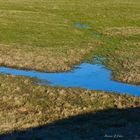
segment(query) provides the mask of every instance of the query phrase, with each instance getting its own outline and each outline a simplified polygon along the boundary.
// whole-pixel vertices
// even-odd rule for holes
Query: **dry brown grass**
[[[116,40],[116,44],[112,44],[114,43],[110,42],[110,48],[112,47],[112,52],[107,52],[108,60],[107,65],[112,69],[113,69],[114,74],[113,75],[113,79],[123,82],[131,84],[135,84],[140,85],[140,45],[139,37],[140,35],[140,27],[111,27],[113,28],[108,28],[104,30],[103,34],[107,36],[105,37],[112,39],[112,40]],[[113,49],[114,46],[115,49]]]
[[[104,32],[105,35],[114,36],[121,36],[119,35],[124,36],[129,36],[140,35],[140,27],[113,27],[111,28],[107,28]]]
[[[140,85],[140,53],[140,44],[139,42],[135,42],[131,41],[132,42],[127,41],[122,43],[121,44],[121,48],[117,50],[115,50],[114,56],[111,56],[108,62],[109,67],[112,67],[115,73],[114,72],[113,78],[116,80],[127,83],[135,84]]]
[[[1,87],[0,94],[0,133],[8,132],[12,130],[23,129],[37,126],[45,124],[61,119],[76,115],[82,113],[90,112],[94,112],[105,109],[112,108],[117,108],[136,107],[140,106],[140,99],[138,98],[127,95],[110,94],[103,92],[99,92],[80,89],[62,88],[61,87],[57,88],[46,87],[32,84],[32,80],[27,78],[4,75],[0,75],[0,89]]]
[[[112,67],[117,67],[119,65],[119,68],[121,68],[121,70],[117,69],[117,73],[116,71],[113,77],[113,79],[118,80],[116,81],[120,81],[126,83],[140,85],[140,63],[139,61],[135,62],[127,60],[124,61],[123,59],[122,63],[120,60],[120,64],[113,65],[115,66]],[[111,61],[110,62],[111,64]]]
[[[15,45],[6,45],[0,44],[0,65],[2,66],[6,66],[24,69],[31,69],[41,71],[55,72],[58,71],[65,71],[69,70],[75,65],[79,63],[84,59],[86,55],[98,45],[99,45],[99,42],[93,42],[91,46],[91,44],[88,44],[87,46],[79,48],[75,48],[64,50],[62,49],[64,48],[41,48],[37,47],[34,49],[33,47],[29,46],[24,46],[20,47],[14,44]]]
[[[122,65],[122,69],[119,73],[118,71],[118,74],[114,76],[115,79],[119,81],[124,81],[122,82],[128,83],[140,85],[140,61],[131,61],[127,60],[129,61],[125,60],[127,61],[123,61],[121,65]]]

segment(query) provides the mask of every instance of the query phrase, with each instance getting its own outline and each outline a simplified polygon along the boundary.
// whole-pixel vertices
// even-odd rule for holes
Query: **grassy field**
[[[69,139],[80,140],[86,140],[91,137],[104,138],[104,134],[109,134],[116,135],[114,134],[123,135],[124,139],[134,138],[139,136],[140,124],[140,98],[134,97],[127,95],[122,95],[110,93],[92,91],[80,89],[64,88],[61,87],[57,88],[41,86],[34,85],[31,83],[35,80],[31,79],[20,77],[1,75],[0,78],[0,88],[1,86],[0,94],[0,139],[3,140],[25,140],[23,139],[32,140],[36,140],[40,139],[43,140],[45,136],[52,140],[63,139],[65,140],[68,133]],[[19,130],[29,131],[29,135],[24,135],[24,133],[18,134]],[[37,133],[31,130],[26,128],[37,128]],[[81,120],[77,121],[77,115],[81,116]],[[7,139],[3,139],[2,134],[6,135]],[[52,124],[53,122],[53,127],[45,128]],[[11,132],[13,135],[7,135],[7,132]],[[40,130],[38,127],[46,127]],[[77,134],[77,138],[72,138]],[[73,116],[75,119],[70,118]],[[128,132],[131,130],[130,135]],[[82,139],[83,135],[85,138]],[[98,135],[93,135],[96,133]]]
[[[140,57],[139,55],[140,51],[140,44],[139,40],[140,36],[140,9],[139,11],[140,4],[139,0],[124,0],[123,2],[120,0],[86,0],[88,1],[83,0],[77,1],[73,0],[70,2],[67,0],[56,1],[58,0],[22,0],[24,1],[16,0],[10,0],[6,1],[0,0],[0,28],[1,26],[0,35],[0,65],[4,65],[14,67],[30,69],[34,69],[42,71],[63,71],[70,70],[72,66],[79,63],[87,57],[89,53],[96,54],[106,57],[108,66],[113,69],[115,79],[130,83],[139,84],[140,80],[140,72],[139,74],[140,67],[139,63]],[[78,29],[73,25],[78,22],[91,26],[93,29]],[[97,32],[103,36],[99,39],[93,35],[92,32]]]
[[[105,65],[113,70],[113,79],[120,81],[140,85],[140,7],[140,0],[70,0],[5,0],[0,0],[0,65],[26,69],[32,69],[42,71],[54,72],[57,71],[66,71],[85,60],[89,60],[92,64],[92,60],[95,55],[106,58]],[[132,107],[140,107],[140,99],[132,96],[126,95],[111,94],[107,93],[77,89],[54,88],[34,85],[32,83],[34,80],[22,77],[9,76],[0,74],[0,135],[14,130],[18,130],[45,125],[59,120],[86,113],[94,113],[109,109],[113,109],[107,116],[114,113],[115,110],[124,108],[125,109]],[[140,128],[140,120],[134,118],[130,120],[126,117],[130,114],[129,110],[121,119],[116,116],[111,121],[106,123],[107,129],[107,133],[111,128],[120,132],[123,132],[119,125],[120,123],[124,121],[128,122],[124,128],[130,128],[123,131],[126,133],[132,128]],[[92,28],[86,29],[80,29],[75,27],[76,22],[90,26]],[[114,121],[119,120],[116,127],[114,128]],[[98,129],[102,120],[100,123],[95,125]],[[101,128],[105,130],[106,126]],[[137,112],[134,114],[137,116]]]

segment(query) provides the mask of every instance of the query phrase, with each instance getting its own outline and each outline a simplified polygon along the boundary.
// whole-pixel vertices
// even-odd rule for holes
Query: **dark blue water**
[[[96,64],[82,63],[82,64],[75,68],[71,71],[67,72],[53,73],[48,73],[33,71],[20,70],[9,68],[4,67],[0,67],[0,73],[16,75],[24,76],[29,77],[34,77],[42,81],[39,84],[54,86],[73,87],[83,88],[91,90],[96,90],[112,92],[120,93],[125,94],[125,93],[134,95],[139,96],[140,94],[140,86],[136,86],[122,83],[111,80],[111,76],[112,74],[111,70],[107,69],[101,64]]]

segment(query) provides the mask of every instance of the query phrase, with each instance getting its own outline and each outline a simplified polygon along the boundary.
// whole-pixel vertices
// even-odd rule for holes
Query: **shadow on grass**
[[[8,134],[5,134],[0,136],[0,140],[104,140],[109,139],[134,140],[140,140],[140,108],[128,108],[126,109],[111,109],[99,111],[95,113],[90,113],[82,114],[64,119],[56,121],[50,124],[48,124],[34,128],[29,129],[22,131],[15,131]]]

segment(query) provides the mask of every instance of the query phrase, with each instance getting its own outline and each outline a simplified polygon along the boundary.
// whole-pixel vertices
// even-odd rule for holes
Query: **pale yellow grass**
[[[111,28],[106,28],[104,32],[105,35],[114,36],[118,35],[117,36],[119,35],[124,36],[129,36],[140,35],[140,27],[113,27]]]
[[[108,64],[116,71],[113,77],[115,80],[120,81],[126,83],[140,85],[140,48],[140,42],[127,41],[120,44],[122,45],[121,49],[115,50],[114,56],[113,56],[109,59]]]
[[[86,56],[90,51],[94,50],[95,47],[99,45],[99,42],[93,42],[83,47],[82,45],[81,48],[76,48],[68,49],[64,50],[63,48],[43,48],[35,47],[35,49],[31,46],[22,46],[22,47],[15,44],[13,45],[6,45],[0,44],[0,65],[2,66],[6,66],[18,68],[23,69],[31,69],[41,71],[55,72],[58,71],[65,71],[69,70],[75,65],[81,62]]]

